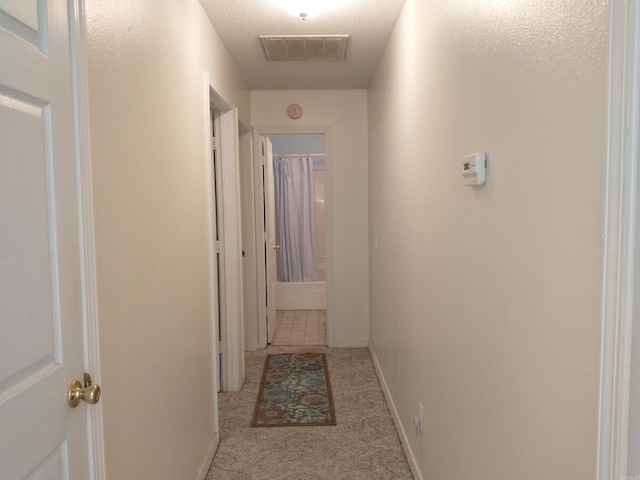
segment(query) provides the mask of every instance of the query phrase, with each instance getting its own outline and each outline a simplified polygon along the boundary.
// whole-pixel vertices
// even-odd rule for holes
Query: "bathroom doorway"
[[[326,267],[327,263],[325,206],[326,202],[325,148],[323,135],[273,135],[269,137],[272,144],[272,155],[275,195],[273,216],[276,224],[276,241],[280,248],[276,249],[277,265],[277,282],[275,286],[276,324],[272,345],[326,345]]]
[[[265,256],[267,315],[267,342],[274,345],[327,345],[327,325],[326,318],[327,294],[326,195],[325,135],[270,135],[263,143],[266,147],[263,171],[264,217],[266,235]]]

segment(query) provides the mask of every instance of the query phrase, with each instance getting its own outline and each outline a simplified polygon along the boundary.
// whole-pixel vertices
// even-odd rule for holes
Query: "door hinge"
[[[223,354],[224,352],[224,343],[221,341],[219,341],[218,344],[218,354]]]
[[[211,141],[212,149],[213,151],[217,150],[217,144],[216,137],[212,137]]]
[[[220,241],[216,241],[215,244],[215,249],[217,254],[223,253],[222,252],[222,242]]]
[[[262,151],[262,155],[264,156],[265,154],[264,141],[261,145]],[[264,162],[264,159],[263,160]]]

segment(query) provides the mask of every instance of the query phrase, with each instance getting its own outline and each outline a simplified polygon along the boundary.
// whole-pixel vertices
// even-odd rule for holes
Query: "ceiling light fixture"
[[[314,17],[322,13],[346,4],[349,0],[275,0],[275,2],[283,8],[292,16],[300,18],[304,21],[308,18]]]

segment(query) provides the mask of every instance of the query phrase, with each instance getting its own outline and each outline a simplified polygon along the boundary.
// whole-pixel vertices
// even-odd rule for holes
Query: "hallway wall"
[[[109,479],[195,479],[206,461],[215,433],[208,231],[206,116],[208,102],[204,74],[207,70],[238,107],[247,124],[250,120],[249,92],[198,1],[162,2],[143,0],[86,0],[89,59],[90,111],[96,235],[98,297],[107,475]]]
[[[463,0],[453,2],[408,0],[369,89],[369,210],[371,345],[421,478],[489,480],[515,478],[521,480],[594,478],[599,377],[599,340],[606,115],[606,59],[607,9],[604,1],[510,2]],[[463,155],[477,151],[488,152],[488,183],[480,188],[463,187],[461,173]],[[415,437],[413,422],[420,401],[425,409],[425,428],[422,438]]]
[[[328,171],[333,191],[333,265],[328,266],[329,279],[333,278],[329,285],[334,294],[335,346],[366,346],[368,339],[369,298],[368,294],[367,185],[367,99],[365,90],[347,90],[329,91],[316,90],[312,91],[251,91],[252,126],[256,127],[331,127],[333,140],[332,151],[332,171]],[[300,119],[292,120],[287,115],[287,107],[292,103],[299,103],[305,111]]]

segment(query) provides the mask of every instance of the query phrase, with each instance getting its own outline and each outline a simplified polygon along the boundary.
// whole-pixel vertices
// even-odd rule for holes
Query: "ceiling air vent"
[[[279,35],[259,35],[261,41],[268,61],[341,61],[345,60],[348,35]]]

